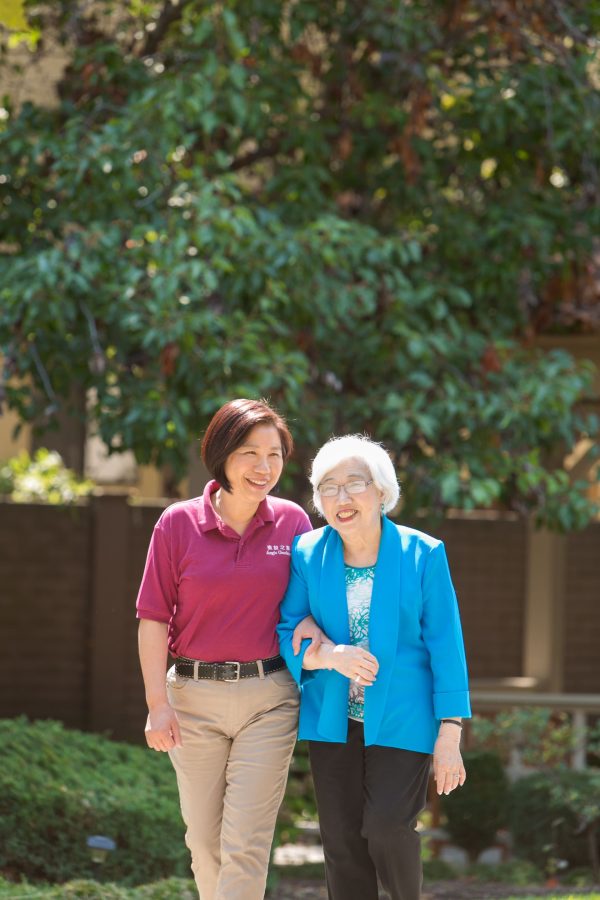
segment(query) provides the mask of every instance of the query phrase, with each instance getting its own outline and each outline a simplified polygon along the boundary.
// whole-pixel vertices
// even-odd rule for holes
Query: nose
[[[254,468],[258,471],[266,472],[270,472],[270,467],[269,462],[267,458],[263,458],[256,461]]]
[[[342,496],[342,492],[348,499],[352,496],[347,492],[345,485],[339,485],[338,488],[338,501]]]

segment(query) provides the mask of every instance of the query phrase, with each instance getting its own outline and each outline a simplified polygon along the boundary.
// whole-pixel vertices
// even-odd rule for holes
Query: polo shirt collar
[[[201,530],[205,532],[219,528],[219,520],[215,512],[211,502],[211,494],[218,490],[220,485],[216,480],[212,479],[206,485],[199,503],[198,512],[198,519]]]
[[[198,522],[203,533],[212,530],[220,530],[221,521],[214,509],[211,500],[211,495],[222,486],[214,479],[208,482],[205,487],[199,503],[198,514]],[[275,514],[273,504],[268,495],[259,505],[254,518],[261,525],[275,520]]]

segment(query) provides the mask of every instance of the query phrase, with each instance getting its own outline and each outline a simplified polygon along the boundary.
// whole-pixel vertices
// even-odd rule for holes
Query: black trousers
[[[425,806],[430,766],[430,754],[374,745],[365,748],[362,723],[349,720],[348,743],[308,742],[324,852],[329,900],[378,900],[377,875],[390,900],[420,900],[422,869],[419,834],[415,830],[417,815]]]

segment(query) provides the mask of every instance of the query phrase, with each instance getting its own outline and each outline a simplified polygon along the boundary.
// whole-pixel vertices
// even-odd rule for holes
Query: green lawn
[[[198,900],[193,882],[188,880],[172,878],[147,885],[133,888],[86,880],[72,881],[68,883],[54,886],[49,885],[15,884],[0,878],[0,900],[56,900]],[[554,897],[546,897],[545,900],[581,900],[582,895],[588,900],[600,900],[600,893]],[[513,896],[510,900],[540,900],[537,898],[522,894]]]
[[[88,880],[78,880],[59,885],[15,884],[0,878],[0,896],[1,900],[50,900],[197,900],[198,896],[193,881],[175,878],[171,878],[151,884],[133,888],[128,888],[108,883],[100,883]]]

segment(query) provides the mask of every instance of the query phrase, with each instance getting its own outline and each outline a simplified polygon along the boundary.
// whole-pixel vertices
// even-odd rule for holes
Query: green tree
[[[184,472],[188,448],[219,404],[230,397],[268,395],[292,420],[302,466],[315,446],[333,432],[367,430],[395,453],[408,510],[501,505],[563,530],[584,525],[593,512],[582,483],[572,484],[562,466],[562,454],[581,436],[595,436],[597,420],[580,412],[592,371],[563,352],[540,354],[530,346],[537,330],[586,330],[597,326],[593,281],[593,238],[598,229],[598,65],[596,45],[600,4],[469,0],[400,2],[236,0],[215,4],[99,0],[93,7],[71,0],[25,6],[41,44],[54,34],[72,51],[72,62],[60,83],[57,109],[6,103],[0,132],[1,206],[0,344],[5,355],[5,397],[22,418],[45,428],[73,395],[91,389],[91,411],[108,446]]]

